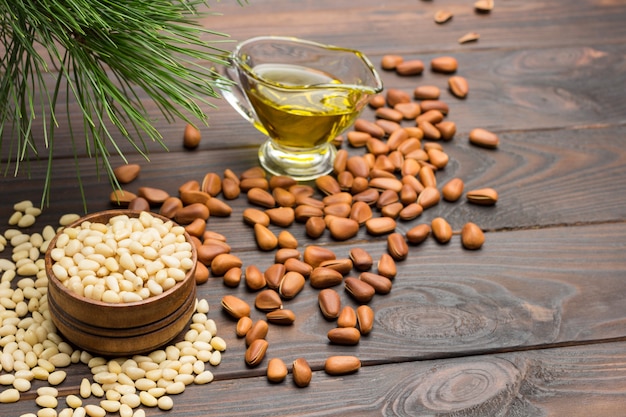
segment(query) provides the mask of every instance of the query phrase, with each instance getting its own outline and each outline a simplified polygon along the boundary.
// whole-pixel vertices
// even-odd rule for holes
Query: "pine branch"
[[[207,41],[203,37],[226,38],[228,35],[200,27],[196,19],[208,13],[208,0],[0,0],[0,42],[5,53],[0,57],[0,103],[6,103],[0,110],[0,152],[3,146],[2,137],[10,137],[5,176],[13,164],[15,176],[22,164],[39,155],[35,138],[43,138],[48,166],[41,204],[47,204],[53,175],[54,133],[59,124],[59,108],[65,107],[75,160],[81,151],[77,138],[81,136],[85,153],[101,163],[113,187],[118,187],[109,160],[109,146],[125,160],[125,156],[117,142],[119,137],[129,142],[135,151],[147,158],[146,139],[156,142],[165,148],[162,137],[152,124],[148,112],[139,98],[138,91],[143,91],[168,121],[181,120],[193,124],[195,119],[206,124],[207,118],[202,106],[214,106],[208,99],[219,97],[214,86],[221,76],[211,68],[213,64],[225,64],[226,51],[219,47],[226,39]],[[71,104],[78,104],[83,121],[81,134],[72,127]],[[34,132],[34,121],[39,116],[43,122],[42,132]],[[62,87],[68,92],[65,103],[58,103]],[[51,76],[57,77],[53,88],[48,87],[47,80]],[[44,48],[47,56],[39,55],[37,44]]]

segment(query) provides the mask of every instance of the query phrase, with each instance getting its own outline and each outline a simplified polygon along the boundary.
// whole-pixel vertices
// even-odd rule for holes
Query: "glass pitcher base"
[[[287,176],[293,178],[298,181],[309,181],[330,173],[333,169],[333,165],[336,153],[336,148],[331,144],[327,144],[317,148],[311,152],[299,152],[295,153],[289,152],[282,148],[278,147],[269,139],[259,149],[258,155],[261,166],[271,174]]]

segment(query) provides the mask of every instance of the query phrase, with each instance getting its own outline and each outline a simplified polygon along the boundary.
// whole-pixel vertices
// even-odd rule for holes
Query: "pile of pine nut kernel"
[[[185,279],[186,274],[193,266],[191,244],[186,240],[183,227],[176,225],[172,222],[165,222],[148,212],[141,212],[138,218],[131,218],[125,214],[112,217],[107,224],[99,223],[83,222],[78,226],[64,228],[57,238],[56,245],[50,252],[53,273],[70,291],[94,300],[117,304],[119,303],[140,301],[163,293]]]
[[[58,228],[48,225],[39,232],[27,234],[22,229],[36,225],[34,221],[23,227],[17,225],[28,211],[35,217],[41,213],[29,200],[14,204],[14,212],[9,222],[9,228],[0,234],[0,411],[4,404],[15,403],[26,393],[36,393],[34,404],[37,410],[19,417],[57,417],[104,416],[116,412],[122,417],[145,417],[145,407],[167,410],[174,408],[173,396],[181,394],[189,384],[209,384],[215,377],[208,366],[218,366],[226,346],[224,339],[218,336],[216,322],[208,317],[209,305],[205,299],[197,300],[191,322],[181,341],[144,355],[116,358],[104,358],[73,347],[58,334],[50,316],[47,301],[47,281],[43,256],[56,233],[79,218],[75,213],[60,217]],[[87,365],[92,373],[91,378],[84,378],[76,392],[61,398],[58,391],[67,377],[66,368],[79,363]]]

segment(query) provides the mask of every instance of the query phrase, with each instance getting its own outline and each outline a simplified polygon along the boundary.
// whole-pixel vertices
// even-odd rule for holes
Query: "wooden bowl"
[[[176,337],[186,326],[195,310],[196,288],[194,276],[197,259],[197,253],[189,235],[185,233],[185,238],[191,245],[193,266],[187,273],[184,279],[161,294],[149,297],[141,301],[124,303],[110,303],[94,300],[76,293],[65,287],[52,271],[53,261],[50,254],[51,250],[56,247],[57,236],[51,241],[45,257],[45,267],[48,279],[48,301],[51,318],[57,328],[70,342],[87,351],[104,356],[128,356],[158,349]],[[74,227],[85,221],[96,223],[107,223],[110,218],[123,214],[133,217],[139,217],[140,211],[120,210],[111,210],[86,215],[68,227]],[[172,220],[151,212],[154,217],[167,221]]]

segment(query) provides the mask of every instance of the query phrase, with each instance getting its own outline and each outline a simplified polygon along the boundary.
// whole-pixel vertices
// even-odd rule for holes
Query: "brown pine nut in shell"
[[[277,309],[266,314],[266,320],[272,324],[283,325],[290,325],[294,323],[296,318],[295,314],[291,310],[287,309]]]
[[[359,343],[361,336],[361,334],[359,330],[353,327],[338,327],[330,330],[327,334],[329,341],[335,344],[344,345],[355,345]]]
[[[290,299],[295,297],[304,287],[305,283],[305,279],[303,275],[297,272],[293,271],[288,271],[283,277],[280,283],[278,291],[282,298],[286,299]]]
[[[131,182],[136,179],[139,175],[141,170],[141,166],[137,164],[125,164],[114,168],[113,173],[115,177],[120,184],[126,184]]]
[[[386,92],[387,103],[390,107],[394,107],[396,105],[400,103],[407,103],[411,102],[411,98],[409,94],[401,89],[393,88],[389,88]]]
[[[293,378],[295,385],[301,388],[307,387],[310,383],[312,378],[312,371],[307,361],[303,358],[297,358],[292,364],[292,370]]]
[[[264,275],[268,288],[275,290],[279,288],[280,283],[286,271],[285,265],[280,263],[276,263],[271,265],[264,271]]]
[[[466,194],[467,201],[474,204],[487,206],[496,204],[498,200],[498,195],[497,191],[491,188],[482,188],[468,191]]]
[[[248,265],[245,269],[245,281],[246,285],[250,290],[255,291],[259,290],[265,287],[266,283],[264,275],[256,265]]]
[[[264,226],[270,226],[270,217],[262,210],[253,207],[249,207],[243,210],[243,221],[247,224],[253,226],[258,223]]]
[[[279,383],[283,381],[286,377],[288,373],[287,367],[283,361],[279,358],[271,358],[268,363],[266,375],[268,380],[273,383]]]
[[[255,339],[250,345],[247,349],[245,353],[245,361],[249,366],[254,367],[259,365],[263,361],[266,352],[269,345],[266,339]]]
[[[409,250],[406,242],[403,235],[397,232],[388,235],[387,240],[387,248],[389,253],[395,261],[400,261],[406,259]]]
[[[246,346],[250,346],[255,340],[260,339],[265,339],[269,330],[268,323],[264,320],[259,320],[254,322],[251,327],[246,334],[245,337]]]
[[[344,275],[350,272],[353,267],[353,264],[350,258],[342,258],[341,259],[337,259],[324,261],[320,263],[319,267],[327,268],[332,269]]]
[[[335,253],[331,250],[327,248],[319,246],[314,245],[310,245],[305,248],[303,256],[304,262],[309,265],[313,268],[317,267],[322,262],[328,260],[333,260],[337,258]]]
[[[372,268],[373,263],[373,259],[371,255],[365,250],[356,246],[355,248],[350,249],[349,256],[352,261],[354,268],[360,271],[366,271]]]
[[[484,148],[495,149],[499,146],[499,137],[494,133],[485,129],[479,128],[475,128],[470,131],[469,136],[469,142],[475,146],[479,146]]]
[[[223,276],[223,282],[225,286],[233,288],[236,287],[240,284],[243,274],[242,269],[238,267],[234,267],[225,272]]]
[[[394,70],[398,64],[402,63],[405,59],[403,57],[399,55],[387,54],[388,55],[384,55],[381,59],[381,68],[385,70]]]
[[[343,375],[354,373],[360,369],[361,365],[361,361],[355,356],[332,356],[326,359],[324,367],[325,372],[329,374],[334,376]]]
[[[453,95],[459,98],[466,98],[469,92],[469,84],[465,78],[461,76],[456,75],[448,78],[448,85],[450,90]]]
[[[447,201],[453,202],[458,200],[462,195],[464,187],[464,184],[461,178],[453,178],[444,185],[441,190],[442,197]]]
[[[183,202],[177,197],[170,197],[164,201],[160,208],[159,213],[165,217],[170,218],[170,219],[174,218],[176,212],[183,207]]]
[[[318,304],[321,312],[324,317],[328,320],[332,320],[336,319],[339,315],[341,311],[341,299],[338,293],[334,289],[330,288],[326,288],[321,290],[318,294]]]
[[[342,307],[342,309],[337,319],[337,327],[356,327],[357,323],[357,317],[356,312],[353,307],[349,306]]]
[[[129,191],[125,190],[113,190],[109,196],[109,200],[112,205],[122,207],[127,207],[131,201],[137,198],[137,195]],[[159,213],[165,217],[172,218],[174,214],[168,215],[162,213]]]
[[[282,300],[279,294],[275,290],[271,289],[266,289],[259,292],[255,298],[255,306],[258,310],[265,311],[271,311],[282,308]]]
[[[287,260],[291,258],[300,259],[301,255],[300,251],[294,248],[282,248],[277,250],[274,257],[275,263],[284,264]]]
[[[376,124],[365,119],[359,118],[354,122],[354,128],[356,131],[368,133],[370,135],[377,138],[384,138],[385,134],[384,130]]]
[[[471,222],[467,222],[463,227],[461,231],[461,239],[463,247],[470,250],[476,250],[481,248],[485,241],[485,237],[483,231],[475,224]]]
[[[387,294],[391,291],[392,283],[390,279],[384,276],[375,273],[369,272],[362,272],[359,276],[360,280],[367,283],[373,287],[378,294]]]
[[[294,206],[296,202],[295,195],[286,189],[281,187],[276,187],[272,189],[272,195],[280,208],[290,208]]]
[[[383,253],[380,258],[377,264],[377,270],[378,274],[386,277],[390,279],[394,279],[397,273],[397,269],[396,264],[393,258],[387,253]]]
[[[211,262],[211,270],[215,276],[223,276],[229,269],[237,267],[240,269],[243,263],[240,258],[235,255],[227,253],[223,253],[216,256]]]
[[[426,224],[420,224],[415,226],[406,232],[406,237],[408,242],[413,244],[417,244],[421,243],[426,240],[426,238],[430,235],[431,231],[430,225]]]
[[[431,70],[435,72],[446,73],[455,73],[458,67],[458,63],[454,57],[449,56],[442,56],[431,59]]]
[[[318,289],[322,289],[332,287],[341,284],[343,277],[342,273],[334,269],[326,267],[319,266],[314,269],[309,276],[309,282],[312,287]]]
[[[425,187],[423,191],[418,195],[417,203],[425,209],[427,209],[439,203],[440,199],[440,194],[439,190],[434,187]]]
[[[241,299],[235,296],[231,295],[226,295],[222,297],[221,304],[224,310],[237,320],[245,316],[250,316],[251,309],[248,303]]]
[[[201,190],[206,193],[207,193],[213,197],[217,196],[221,192],[222,188],[222,182],[221,178],[217,173],[210,172],[205,175],[201,184]]]
[[[274,190],[276,188],[288,189],[288,188],[297,184],[297,181],[291,177],[283,175],[275,175],[270,178],[268,182],[270,189]]]
[[[264,208],[272,208],[276,206],[276,201],[272,195],[265,189],[258,187],[253,187],[247,191],[247,195],[248,201],[251,204],[263,207]]]
[[[420,60],[415,59],[411,60],[407,60],[395,66],[395,70],[397,74],[405,76],[417,75],[421,74],[424,70],[424,63]]]
[[[257,245],[259,249],[266,251],[272,250],[276,248],[278,244],[278,239],[276,235],[267,227],[258,223],[254,225],[254,234]]]
[[[357,323],[361,334],[365,335],[370,333],[373,327],[374,322],[375,314],[373,310],[370,306],[366,305],[361,305],[356,309],[357,317]]]
[[[237,322],[236,329],[236,333],[237,337],[245,337],[245,336],[250,329],[252,327],[253,323],[252,319],[248,316],[242,316]]]
[[[292,271],[297,272],[306,277],[308,277],[313,270],[314,266],[306,262],[296,258],[290,258],[285,261],[284,265],[285,269],[285,273]]]
[[[439,243],[445,243],[449,242],[452,236],[452,229],[450,225],[446,220],[441,217],[436,217],[438,218],[433,219],[431,223],[431,227],[433,235]]]
[[[352,277],[348,277],[344,280],[344,284],[347,291],[357,302],[364,304],[368,303],[372,299],[375,294],[375,289],[369,284],[356,278]]]

